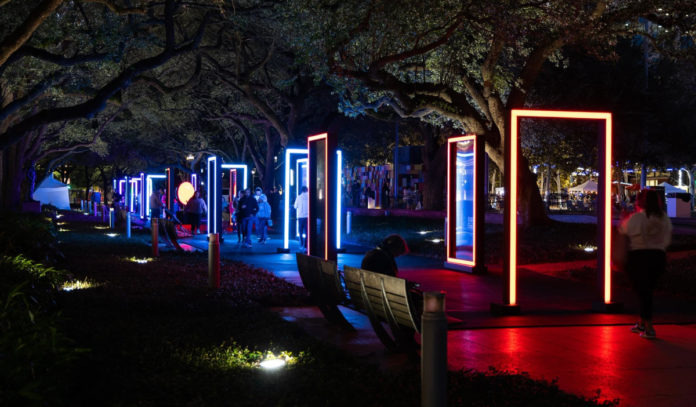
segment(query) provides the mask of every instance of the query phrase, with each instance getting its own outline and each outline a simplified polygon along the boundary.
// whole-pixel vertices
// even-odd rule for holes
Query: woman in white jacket
[[[653,293],[659,277],[664,273],[666,265],[666,249],[671,242],[672,226],[669,218],[664,211],[657,190],[643,190],[636,201],[638,210],[621,224],[619,231],[629,238],[629,248],[626,269],[635,292],[638,296],[640,307],[640,321],[633,326],[631,330],[648,339],[654,339],[656,335],[652,322],[653,308]]]

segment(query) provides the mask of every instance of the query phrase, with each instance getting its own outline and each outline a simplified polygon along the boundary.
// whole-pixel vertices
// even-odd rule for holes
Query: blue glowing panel
[[[146,193],[143,198],[145,202],[145,212],[149,218],[151,214],[150,209],[150,197],[155,189],[162,186],[162,184],[166,184],[166,175],[162,174],[148,174],[146,177]]]
[[[449,246],[449,256],[461,264],[468,265],[473,265],[474,261],[475,206],[475,140],[471,138],[452,143],[450,154],[454,154],[454,166],[453,170],[454,192],[453,202],[455,211],[453,219],[449,218],[449,226],[455,228],[453,236],[454,244]]]

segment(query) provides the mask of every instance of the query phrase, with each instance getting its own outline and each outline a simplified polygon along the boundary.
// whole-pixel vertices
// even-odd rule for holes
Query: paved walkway
[[[591,306],[595,296],[594,288],[590,285],[557,278],[530,270],[541,266],[528,267],[519,271],[519,300],[523,316],[494,317],[489,312],[489,304],[502,298],[502,282],[500,271],[493,266],[487,276],[476,276],[444,269],[437,260],[421,257],[407,256],[398,260],[401,276],[420,283],[423,290],[443,290],[447,292],[446,306],[448,315],[463,321],[448,333],[449,368],[486,370],[490,367],[517,372],[528,372],[532,378],[552,380],[556,379],[561,389],[591,397],[601,388],[600,400],[619,398],[623,406],[696,406],[696,304],[668,296],[658,296],[656,300],[658,340],[645,340],[628,330],[636,320],[637,306],[632,294],[628,290],[616,289],[615,299],[624,303],[626,312],[617,314],[592,313]],[[346,333],[329,326],[314,307],[276,309],[285,318],[298,323],[311,334],[388,368],[403,362],[403,356],[387,353],[372,331],[365,316],[347,308],[341,308],[357,329],[355,333]],[[256,244],[252,249],[245,249],[236,244],[236,237],[225,240],[221,247],[223,258],[230,258],[259,266],[296,284],[301,284],[295,263],[294,246],[291,254],[276,254],[280,239],[274,239],[267,245]],[[339,254],[338,266],[347,265],[358,266],[365,248],[349,247],[347,253]],[[208,248],[204,235],[182,241],[204,250]],[[554,269],[553,264],[542,267]]]

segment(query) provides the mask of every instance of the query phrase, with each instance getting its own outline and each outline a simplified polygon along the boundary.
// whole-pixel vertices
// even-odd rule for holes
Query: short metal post
[[[219,233],[212,233],[208,235],[209,241],[208,259],[209,261],[209,288],[220,288],[220,252]]]
[[[131,216],[129,212],[126,217],[126,232],[127,238],[131,238]]]
[[[115,227],[115,213],[114,208],[110,208],[109,211],[109,225],[110,229],[114,229]]]
[[[347,211],[346,214],[346,233],[348,236],[351,232],[352,220],[352,213],[351,211]]]
[[[423,407],[445,407],[447,403],[447,321],[445,313],[445,292],[425,292],[424,297],[424,309],[421,321],[421,340],[422,344],[421,365],[421,384],[422,388],[421,403]]]
[[[151,220],[151,229],[152,249],[152,253],[153,257],[158,257],[159,255],[158,238],[158,230],[159,222],[157,218],[153,217]]]
[[[83,212],[84,214],[85,208],[85,202],[84,200],[80,200],[81,206],[81,212]]]

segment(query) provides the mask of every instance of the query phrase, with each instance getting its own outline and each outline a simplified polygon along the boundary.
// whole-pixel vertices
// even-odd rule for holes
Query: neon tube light
[[[294,178],[296,178],[294,185],[295,185],[295,197],[299,196],[301,192],[301,187],[305,181],[308,186],[308,179],[302,179],[304,173],[305,178],[308,177],[308,158],[301,158],[296,161],[296,169],[294,173]],[[296,228],[295,226],[296,233],[296,237],[299,237],[299,220],[296,219]],[[291,178],[291,183],[293,180]]]
[[[223,169],[239,169],[243,170],[243,175],[242,173],[243,181],[243,189],[247,189],[248,187],[248,166],[245,164],[222,164],[219,166]]]
[[[308,152],[310,143],[320,140],[325,140],[324,156],[324,192],[323,196],[328,198],[328,166],[328,133],[320,134],[308,137]],[[329,206],[325,201],[324,206],[324,234],[325,240],[328,235],[328,226]],[[324,259],[328,260],[329,246],[325,241],[324,248]],[[307,253],[311,253],[310,246],[310,238],[307,241]],[[311,213],[308,217],[308,223],[311,219]],[[309,198],[311,203],[311,194]],[[310,225],[308,225],[308,232]],[[311,187],[309,192],[311,193]]]
[[[146,203],[145,208],[146,217],[150,217],[150,202],[149,198],[152,194],[153,190],[153,179],[166,179],[166,175],[162,174],[148,174],[146,177],[146,185],[147,183],[145,202]]]
[[[145,206],[144,204],[148,197],[144,195],[145,181],[145,174],[141,172],[139,177],[140,181],[140,209],[139,207],[140,213],[140,218],[144,220],[146,216],[145,211]]]
[[[336,197],[337,201],[336,206],[337,206],[336,219],[337,224],[336,231],[336,248],[339,249],[341,248],[341,224],[342,216],[341,218],[342,202],[342,190],[341,186],[342,176],[342,151],[337,149],[336,154],[337,164],[336,168],[337,176],[336,180],[337,184],[337,193]]]
[[[288,148],[285,152],[285,163],[284,186],[284,192],[285,196],[283,209],[284,213],[283,228],[284,231],[283,236],[283,249],[289,249],[289,242],[290,200],[291,172],[291,156],[295,154],[304,154],[305,156],[308,154],[308,150],[303,148]]]
[[[190,179],[191,184],[194,186],[194,190],[197,191],[198,189],[197,174],[193,173],[192,172]]]
[[[602,181],[604,185],[604,202],[603,215],[605,220],[603,233],[604,243],[604,258],[600,260],[604,270],[604,303],[611,303],[611,270],[610,266],[611,252],[611,163],[613,138],[612,129],[612,113],[602,112],[562,111],[512,109],[511,114],[510,132],[511,142],[511,156],[510,191],[506,191],[506,199],[510,199],[510,220],[511,224],[509,241],[510,243],[509,262],[508,266],[510,275],[509,296],[511,306],[516,303],[516,276],[517,221],[516,217],[517,207],[517,191],[518,135],[519,131],[518,120],[522,118],[543,118],[605,120],[605,138],[604,143],[605,159],[603,163],[604,176]]]
[[[452,248],[456,249],[456,204],[452,198],[456,195],[456,186],[453,187],[452,182],[456,182],[456,177],[457,169],[452,167],[452,148],[456,149],[459,142],[471,141],[473,144],[473,151],[476,151],[476,135],[465,135],[448,139],[447,158],[447,188],[448,192],[447,205],[447,210],[448,228],[446,232],[446,251],[447,257],[446,261],[455,264],[471,267],[476,266],[476,227],[477,211],[476,192],[478,187],[476,183],[477,175],[477,167],[475,154],[466,154],[466,156],[472,156],[474,160],[473,189],[473,212],[472,261],[459,259],[452,255]],[[455,241],[453,242],[453,236]]]
[[[218,193],[218,188],[217,181],[218,177],[217,174],[212,174],[216,170],[217,158],[215,155],[207,159],[207,169],[206,173],[207,177],[207,200],[209,207],[207,214],[207,223],[208,233],[218,233],[217,228],[217,211],[218,209],[216,203],[218,201],[213,202],[214,197],[216,197]],[[211,174],[214,178],[211,181]]]
[[[129,180],[130,188],[130,198],[129,211],[132,212],[134,211],[135,195],[138,193],[139,189],[138,187],[140,180],[139,178],[132,178]]]

